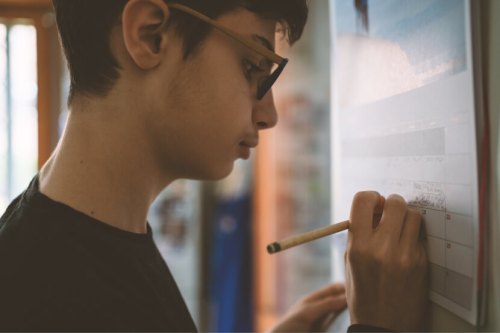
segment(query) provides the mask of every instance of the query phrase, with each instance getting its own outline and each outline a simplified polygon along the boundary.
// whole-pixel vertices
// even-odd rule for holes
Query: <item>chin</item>
[[[224,167],[220,167],[222,166],[215,167],[209,170],[206,169],[202,171],[204,172],[199,172],[195,175],[189,176],[185,178],[202,181],[218,181],[223,179],[230,175],[233,170],[234,166],[234,162],[229,164]]]
[[[228,167],[224,169],[214,170],[214,172],[209,179],[207,179],[205,180],[216,181],[221,180],[229,176],[233,170],[235,164],[231,163],[230,167]]]

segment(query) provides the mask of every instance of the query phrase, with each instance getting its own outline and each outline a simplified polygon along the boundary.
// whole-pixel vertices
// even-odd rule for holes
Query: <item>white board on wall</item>
[[[478,320],[478,257],[480,253],[479,232],[478,162],[475,114],[476,110],[471,33],[471,11],[469,0],[425,0],[415,1],[393,0],[331,0],[333,49],[332,92],[333,115],[332,119],[333,193],[332,197],[333,221],[345,220],[349,215],[351,201],[356,191],[377,190],[382,194],[399,193],[412,205],[421,209],[427,229],[431,283],[430,300],[475,326]],[[335,280],[344,280],[343,265],[346,235],[338,235],[333,238],[333,272]]]

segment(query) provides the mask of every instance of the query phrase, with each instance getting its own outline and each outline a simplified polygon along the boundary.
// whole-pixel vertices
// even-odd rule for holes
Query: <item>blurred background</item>
[[[289,64],[275,86],[274,93],[280,121],[276,128],[262,133],[260,145],[249,161],[237,161],[232,175],[219,182],[177,181],[161,194],[151,208],[148,219],[154,231],[155,240],[177,281],[191,313],[200,331],[233,332],[264,331],[272,327],[288,308],[303,295],[322,287],[331,280],[330,241],[324,239],[271,256],[265,250],[267,244],[281,238],[330,224],[331,205],[330,106],[330,29],[328,0],[310,0],[310,16],[302,39],[291,49],[283,41],[277,44],[277,53],[291,59]],[[56,146],[67,117],[66,101],[69,85],[68,71],[60,48],[50,0],[0,0],[0,215],[10,202],[23,191]],[[480,22],[482,30],[474,39],[481,47],[483,97],[490,119],[491,142],[489,148],[491,155],[489,180],[491,229],[487,231],[490,242],[488,261],[490,283],[488,289],[492,295],[500,296],[499,280],[500,272],[499,263],[498,200],[498,158],[500,66],[500,0],[482,0]],[[472,331],[478,328],[463,325],[449,314],[440,311],[434,318],[434,329],[445,331]],[[499,297],[489,297],[487,331],[500,331]],[[368,12],[360,10],[355,28],[362,35],[370,24]],[[366,0],[343,0],[344,5],[362,9]]]
[[[269,257],[265,249],[268,243],[287,236],[330,224],[330,153],[329,120],[330,43],[327,1],[310,1],[310,17],[302,39],[291,49],[282,41],[278,42],[277,53],[292,60],[274,88],[280,121],[277,128],[262,135],[260,146],[249,161],[237,161],[233,174],[219,182],[177,181],[161,194],[151,208],[148,219],[154,231],[156,242],[177,281],[195,322],[201,331],[261,331],[271,328],[290,306],[302,296],[327,284],[331,280],[329,241],[323,240]],[[53,150],[64,127],[67,113],[66,100],[70,83],[65,61],[60,48],[50,0],[0,0],[0,214],[4,212],[9,202],[23,191]]]

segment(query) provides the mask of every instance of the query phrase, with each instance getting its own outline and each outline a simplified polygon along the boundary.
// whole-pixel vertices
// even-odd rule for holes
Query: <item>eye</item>
[[[264,72],[264,69],[260,67],[252,62],[248,60],[243,60],[243,65],[246,78],[250,80],[251,79],[256,75]]]

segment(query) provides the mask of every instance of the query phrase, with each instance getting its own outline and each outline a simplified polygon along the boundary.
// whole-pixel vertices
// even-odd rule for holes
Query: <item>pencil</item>
[[[339,232],[345,230],[349,229],[349,219],[329,226],[310,231],[300,235],[290,237],[283,240],[272,243],[267,246],[267,250],[269,254],[276,253],[295,246],[303,244],[307,242]]]

